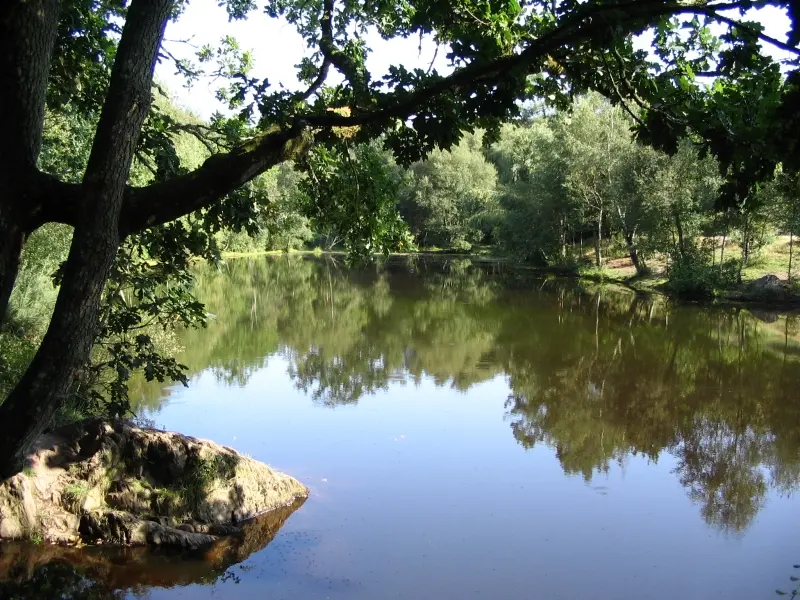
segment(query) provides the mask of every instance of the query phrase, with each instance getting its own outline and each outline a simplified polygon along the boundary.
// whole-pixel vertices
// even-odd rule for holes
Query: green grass
[[[750,259],[749,264],[742,270],[743,280],[754,280],[769,274],[775,275],[781,279],[786,280],[789,263],[789,236],[780,236],[773,242],[763,247]],[[795,247],[793,261],[793,280],[797,275],[797,268],[800,267],[797,263],[797,252],[799,248]],[[741,258],[741,250],[736,246],[726,250],[726,256],[729,251],[733,251],[733,256]]]
[[[666,263],[664,257],[656,256],[649,259],[647,265],[652,268],[652,274],[641,277],[637,276],[628,258],[608,255],[604,258],[604,265],[601,269],[587,263],[594,258],[593,249],[584,246],[587,265],[579,267],[578,274],[589,279],[617,281],[625,283],[639,289],[653,289],[663,285],[667,281],[665,273]],[[782,280],[786,280],[789,263],[789,236],[779,236],[753,254],[742,272],[742,278],[744,282],[752,281],[771,274]],[[725,245],[724,260],[741,260],[741,248],[735,243],[728,240]],[[793,260],[793,281],[800,279],[800,244],[796,244]],[[719,262],[721,255],[721,240],[718,240],[715,256],[715,262]]]
[[[152,492],[159,511],[167,514],[172,513],[183,512],[187,504],[185,496],[180,489],[164,488],[154,488]]]
[[[244,258],[271,255],[279,255],[284,254],[283,250],[255,250],[251,251],[226,251],[221,253],[222,259],[237,258]]]
[[[27,339],[7,331],[0,331],[0,405],[19,380],[31,361],[36,351],[36,345]]]
[[[189,459],[186,469],[181,477],[170,487],[153,488],[152,492],[160,512],[169,513],[176,515],[194,512],[206,496],[213,483],[218,480],[229,481],[234,477],[239,458],[237,455],[219,454],[209,458],[194,457]]]
[[[76,481],[68,484],[64,487],[63,500],[66,505],[71,506],[73,510],[77,510],[82,506],[90,491],[90,487],[86,482],[80,481]]]
[[[189,506],[196,507],[201,501],[209,487],[218,479],[229,480],[234,477],[238,456],[218,454],[210,459],[198,457],[192,461],[181,478],[179,485],[181,492]]]

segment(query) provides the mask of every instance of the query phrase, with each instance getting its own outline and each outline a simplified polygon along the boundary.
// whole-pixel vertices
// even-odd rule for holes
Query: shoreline
[[[753,285],[759,279],[748,279],[735,288],[721,289],[716,296],[692,298],[680,295],[669,289],[666,277],[656,274],[647,276],[625,275],[626,268],[605,267],[601,273],[581,272],[576,269],[564,267],[543,267],[515,261],[509,257],[487,254],[461,253],[439,250],[435,251],[403,252],[389,253],[388,258],[418,257],[437,259],[463,259],[481,263],[506,264],[513,268],[543,275],[582,280],[593,283],[618,285],[638,294],[657,294],[668,298],[672,301],[693,305],[708,306],[734,306],[790,312],[800,309],[800,294],[794,294],[781,298],[772,297],[767,293],[748,292],[748,287]],[[345,251],[322,251],[316,250],[233,252],[222,252],[222,260],[282,256],[300,256],[304,257],[345,256]]]

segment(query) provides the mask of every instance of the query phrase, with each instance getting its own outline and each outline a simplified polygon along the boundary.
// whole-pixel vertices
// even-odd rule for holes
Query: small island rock
[[[241,525],[257,516],[292,505],[308,496],[308,489],[295,479],[233,450],[213,442],[175,433],[137,426],[129,422],[92,419],[73,424],[42,435],[26,458],[24,471],[0,483],[0,540],[23,539],[53,543],[96,543],[126,545],[172,546],[187,549],[209,547],[221,536],[241,534]]]

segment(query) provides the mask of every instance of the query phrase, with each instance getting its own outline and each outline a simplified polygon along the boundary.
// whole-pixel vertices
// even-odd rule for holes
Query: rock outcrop
[[[784,302],[792,298],[792,291],[789,285],[774,275],[766,275],[753,281],[747,285],[744,295],[747,300],[760,301]]]
[[[71,425],[42,436],[26,459],[24,471],[0,484],[0,540],[21,539],[63,544],[84,543],[165,546],[187,549],[208,548],[221,536],[242,535],[242,524],[255,517],[307,498],[308,489],[296,480],[225,446],[179,434],[140,427],[121,421],[88,420]]]

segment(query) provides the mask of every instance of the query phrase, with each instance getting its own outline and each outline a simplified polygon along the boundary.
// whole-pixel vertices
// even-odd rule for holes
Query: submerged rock
[[[26,465],[22,472],[0,484],[0,540],[25,539],[54,543],[91,543],[162,546],[192,549],[210,547],[220,536],[241,535],[243,522],[308,497],[308,489],[296,480],[227,447],[181,434],[139,427],[124,421],[87,420],[54,431],[41,437],[26,459]]]

